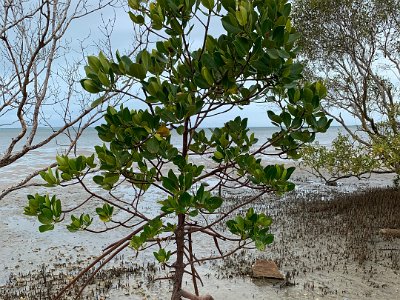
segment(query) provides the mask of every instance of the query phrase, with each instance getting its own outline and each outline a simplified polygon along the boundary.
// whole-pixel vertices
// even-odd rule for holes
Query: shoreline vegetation
[[[353,181],[336,187],[328,187],[304,179],[310,177],[302,171],[296,175],[299,189],[282,197],[269,196],[258,200],[252,205],[258,210],[272,216],[274,221],[271,228],[276,240],[264,251],[244,250],[221,262],[204,264],[199,268],[205,287],[199,287],[205,293],[211,293],[216,300],[228,296],[232,299],[271,299],[313,299],[318,296],[327,299],[395,299],[400,285],[400,239],[382,234],[380,229],[391,228],[400,228],[400,191],[372,179],[362,182]],[[2,257],[9,255],[9,260],[3,264],[3,275],[8,274],[0,283],[0,299],[50,299],[102,250],[89,252],[77,240],[86,239],[78,233],[72,235],[76,240],[67,239],[56,249],[50,244],[42,243],[40,249],[26,249],[27,256],[22,255],[17,261],[11,253],[2,253]],[[104,270],[99,273],[87,288],[82,299],[169,299],[169,282],[156,279],[165,275],[165,271],[159,268],[150,257],[142,253],[136,258],[133,250],[127,250],[115,258]],[[251,278],[251,267],[256,259],[273,259],[286,277],[285,284],[276,281]],[[30,239],[33,229],[26,230],[9,242],[21,247]],[[228,209],[231,202],[243,201],[245,196],[225,195],[228,200],[224,209]],[[73,299],[80,287],[78,283],[66,299]],[[27,248],[35,243],[33,236],[31,243],[26,243]],[[58,251],[57,255],[49,259],[53,251]],[[17,206],[8,200],[6,206]],[[202,247],[207,248],[207,242],[203,240]],[[21,213],[21,206],[14,213]],[[389,186],[390,182],[387,177],[385,183]],[[87,280],[91,274],[82,279]]]

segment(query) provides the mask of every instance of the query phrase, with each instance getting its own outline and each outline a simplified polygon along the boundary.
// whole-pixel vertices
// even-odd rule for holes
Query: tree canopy
[[[399,46],[400,32],[400,2],[395,0],[386,1],[376,0],[342,0],[338,1],[318,0],[299,0],[294,2],[294,22],[302,36],[300,43],[302,50],[302,56],[307,60],[308,72],[311,78],[324,80],[328,88],[328,94],[322,105],[327,113],[346,129],[350,139],[357,142],[370,157],[374,157],[379,163],[368,171],[382,171],[400,173],[400,133],[400,92],[399,88],[400,78],[400,50]],[[351,128],[354,123],[359,124],[356,131]]]

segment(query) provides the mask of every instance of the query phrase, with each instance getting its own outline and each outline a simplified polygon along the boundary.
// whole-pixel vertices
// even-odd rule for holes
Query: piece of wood
[[[253,275],[253,277],[258,278],[267,278],[284,280],[285,276],[280,272],[275,262],[271,260],[256,260],[256,261],[252,267]]]
[[[181,297],[192,300],[214,300],[214,298],[208,294],[203,296],[197,296],[187,291],[183,290],[181,290],[180,293]]]
[[[400,238],[400,229],[393,229],[389,228],[379,229],[380,234],[386,237],[391,237]]]

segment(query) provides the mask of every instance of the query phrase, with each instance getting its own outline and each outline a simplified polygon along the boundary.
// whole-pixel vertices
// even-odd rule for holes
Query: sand
[[[345,236],[342,231],[326,230],[344,221],[339,214],[335,217],[330,214],[323,222],[311,221],[322,217],[312,213],[321,213],[307,211],[307,207],[312,207],[312,201],[328,201],[332,194],[365,190],[371,187],[383,187],[391,185],[392,175],[374,176],[370,179],[361,181],[350,179],[343,182],[336,187],[327,187],[306,172],[300,170],[292,176],[297,185],[296,192],[285,198],[267,197],[256,203],[255,207],[274,216],[274,224],[271,229],[275,235],[275,242],[263,252],[248,250],[220,263],[199,265],[199,271],[202,276],[204,287],[200,287],[201,293],[209,293],[216,299],[371,299],[397,299],[400,291],[400,266],[396,264],[400,256],[400,239],[385,239],[379,235],[380,224],[376,224],[376,233],[370,230],[363,245],[369,250],[367,257],[355,258],[354,254],[359,250],[344,251],[350,247],[351,231]],[[69,233],[64,226],[57,226],[53,232],[38,233],[38,223],[35,219],[22,214],[26,201],[26,194],[45,191],[41,187],[14,192],[1,200],[0,213],[0,271],[0,299],[39,299],[23,295],[41,293],[41,299],[46,299],[57,286],[49,283],[50,279],[58,276],[68,280],[97,256],[108,244],[129,233],[127,229],[112,234],[106,233],[94,235],[86,232]],[[87,290],[86,299],[169,299],[170,284],[166,281],[158,281],[149,285],[150,280],[164,273],[154,261],[151,250],[137,256],[133,250],[127,249],[109,264],[112,270],[101,274],[99,280]],[[250,267],[256,258],[274,259],[284,274],[288,275],[288,284],[250,278]],[[76,201],[84,197],[80,189],[72,187],[67,193],[59,191],[65,203]],[[210,253],[212,247],[210,241],[199,238],[196,253]],[[143,205],[143,209],[152,210],[151,197],[157,196],[153,194],[146,198]],[[185,287],[191,291],[190,278],[185,278]]]

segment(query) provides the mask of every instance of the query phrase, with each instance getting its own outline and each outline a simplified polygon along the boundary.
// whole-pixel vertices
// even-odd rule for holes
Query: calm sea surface
[[[102,142],[97,135],[97,131],[93,128],[88,128],[79,141],[78,146],[78,150],[83,151],[93,151],[93,147],[96,145],[102,144]],[[44,154],[47,153],[56,153],[62,151],[70,144],[68,138],[64,133],[40,149],[40,153]],[[6,148],[12,139],[19,133],[19,129],[13,128],[0,128],[0,154],[4,153]],[[343,131],[341,127],[332,126],[325,134],[318,134],[316,140],[323,145],[330,145],[333,139],[337,136],[338,132]],[[268,138],[276,131],[276,127],[254,127],[250,129],[261,142],[265,141]],[[47,138],[53,131],[48,128],[39,128],[35,138],[35,142],[41,141]],[[176,146],[181,145],[181,136],[173,132],[172,139],[172,143]],[[23,146],[20,142],[17,148]],[[209,132],[207,128],[204,131]],[[25,140],[21,141],[25,143]]]
[[[10,165],[2,168],[2,176],[0,176],[0,191],[2,186],[21,180],[28,174],[40,168],[46,167],[55,161],[56,154],[63,154],[70,143],[68,138],[64,133],[44,146],[29,152],[25,155]],[[88,128],[84,133],[80,139],[77,146],[77,154],[89,155],[94,152],[94,146],[103,144],[97,135],[97,131],[93,128]],[[0,128],[0,158],[3,154],[13,137],[18,136],[19,130],[14,128]],[[340,127],[331,127],[326,133],[317,135],[316,140],[323,145],[329,146],[334,138],[335,138],[339,132],[344,130]],[[260,144],[264,142],[278,129],[273,127],[256,127],[250,129],[258,139]],[[35,142],[39,142],[45,139],[54,132],[48,128],[39,128],[35,138]],[[182,143],[181,140],[182,137],[173,132],[171,142],[179,149]],[[20,143],[16,148],[20,148],[24,145]],[[209,133],[210,129],[204,129]]]
[[[44,146],[33,151],[19,160],[15,165],[31,167],[34,165],[39,166],[48,164],[54,161],[57,154],[62,154],[69,144],[69,140],[65,134],[59,136],[55,139]],[[97,135],[97,131],[93,128],[88,128],[80,139],[77,148],[79,153],[83,153],[87,154],[94,151],[94,146],[103,144]],[[12,138],[18,134],[18,129],[8,128],[0,128],[0,156],[4,153],[6,147],[10,142]],[[335,138],[339,132],[344,130],[340,127],[331,127],[325,134],[318,134],[316,139],[320,144],[329,146],[334,138]],[[250,130],[254,132],[260,143],[264,141],[272,135],[277,129],[273,127],[264,127],[266,128],[257,127]],[[52,130],[48,128],[39,128],[35,140],[36,142],[41,141],[47,138],[52,132]],[[181,143],[181,136],[173,132],[172,139],[172,143],[178,148]],[[20,143],[17,148],[23,147]],[[209,132],[209,129],[204,129],[208,132]]]

